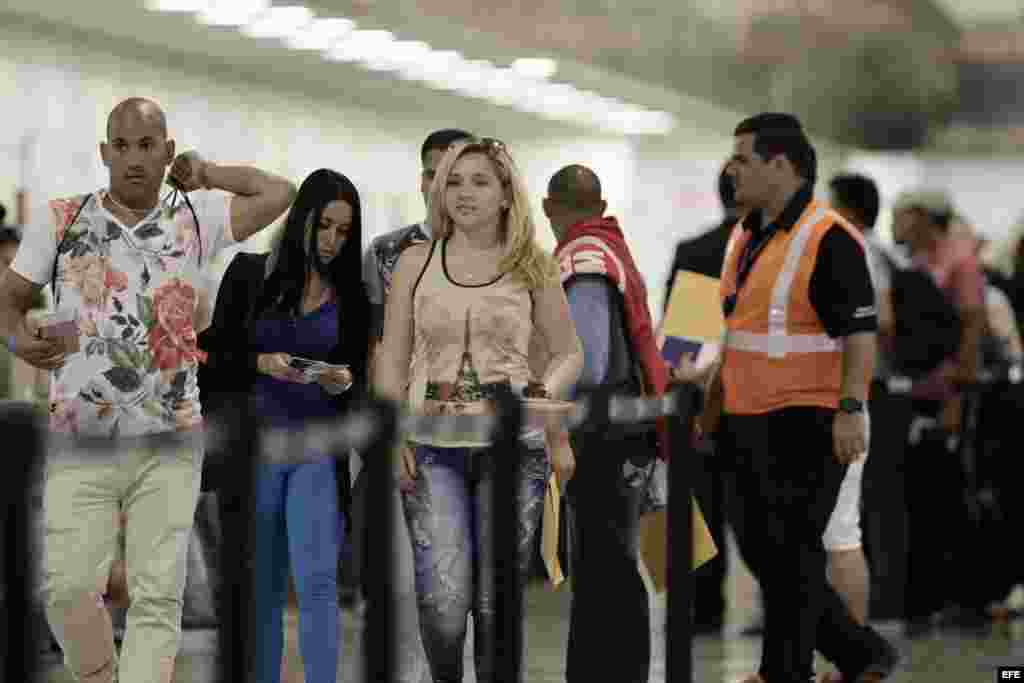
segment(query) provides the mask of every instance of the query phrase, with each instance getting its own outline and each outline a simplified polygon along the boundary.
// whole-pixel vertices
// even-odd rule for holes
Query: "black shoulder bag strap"
[[[59,291],[57,287],[57,274],[60,255],[70,232],[86,205],[92,197],[92,193],[85,195],[74,216],[65,228],[62,236],[57,245],[51,277],[51,290],[53,294],[55,310],[59,307]]]
[[[432,240],[428,257],[424,263],[416,279],[411,292],[411,298],[414,302],[416,292],[421,281],[433,257],[437,243],[437,240]],[[412,309],[413,313],[415,317],[415,308],[414,304]]]
[[[81,214],[89,200],[93,197],[93,192],[85,195],[74,216],[65,229],[56,249],[51,279],[51,289],[53,293],[55,309],[59,307],[59,291],[57,287],[57,276],[60,254],[65,245],[69,233]],[[180,193],[191,213],[196,230],[197,239],[199,248],[198,263],[202,265],[202,251],[201,232],[197,215],[193,206],[186,193],[175,188],[175,193]]]

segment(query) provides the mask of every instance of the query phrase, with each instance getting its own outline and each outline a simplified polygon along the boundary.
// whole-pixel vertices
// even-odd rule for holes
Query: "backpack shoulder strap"
[[[429,253],[416,279],[411,292],[411,297],[414,299],[419,285],[433,257],[437,243],[437,240],[432,240]]]
[[[93,195],[89,192],[83,198],[70,222],[65,227],[60,240],[58,241],[54,259],[54,265],[52,270],[51,283],[51,291],[53,295],[55,309],[59,307],[59,294],[57,286],[57,274],[61,250],[66,241],[71,228],[79,218],[86,205]]]

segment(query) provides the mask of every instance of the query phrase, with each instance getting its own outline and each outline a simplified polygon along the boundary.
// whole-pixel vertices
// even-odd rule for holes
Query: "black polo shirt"
[[[860,244],[840,226],[834,225],[826,231],[819,248],[817,260],[810,280],[809,291],[810,302],[830,337],[838,338],[861,332],[877,331],[877,315],[874,292],[864,251]],[[806,185],[795,194],[774,223],[762,228],[762,213],[759,209],[751,212],[743,219],[743,228],[754,233],[749,243],[754,248],[777,230],[790,231],[813,199],[813,191],[810,185]],[[741,287],[737,298],[742,298],[743,292]]]

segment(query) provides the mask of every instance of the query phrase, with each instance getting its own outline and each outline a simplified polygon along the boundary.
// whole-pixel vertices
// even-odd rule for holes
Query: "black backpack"
[[[894,371],[913,380],[926,376],[961,348],[962,320],[954,305],[938,286],[931,274],[917,267],[897,263],[890,255],[883,253],[890,273],[890,290],[893,312],[893,347],[889,358]]]

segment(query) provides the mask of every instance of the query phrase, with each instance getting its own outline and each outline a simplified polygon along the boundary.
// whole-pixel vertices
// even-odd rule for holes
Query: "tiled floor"
[[[911,644],[897,637],[897,643],[906,658],[899,672],[890,679],[893,683],[989,683],[995,680],[993,665],[986,664],[985,658],[1008,658],[1024,665],[1024,622],[1004,625],[977,636],[946,634]],[[553,683],[562,681],[567,624],[568,594],[566,590],[554,593],[541,585],[528,592],[527,665],[526,681],[530,683]],[[694,646],[695,681],[699,683],[731,683],[743,674],[756,668],[760,646],[758,640],[727,634],[724,638],[698,638]],[[215,632],[187,632],[175,674],[175,683],[213,683],[216,663]],[[341,659],[339,682],[362,682],[360,651],[361,620],[346,612],[344,618],[345,647]],[[304,683],[295,642],[295,618],[293,613],[288,624],[288,652],[284,666],[283,683]],[[653,628],[656,633],[651,683],[662,683],[664,679],[664,650],[659,623],[664,611],[656,610]],[[54,668],[46,676],[45,683],[70,683],[71,679],[59,668]],[[472,664],[467,656],[467,683],[473,683]],[[425,672],[420,683],[430,683]]]
[[[910,642],[902,639],[898,625],[878,624],[877,628],[895,641],[905,659],[898,672],[890,679],[891,683],[990,683],[995,681],[995,659],[1024,665],[1024,620],[992,627],[983,633],[967,634],[948,631],[931,638]],[[758,667],[760,639],[739,636],[738,630],[754,616],[754,588],[751,578],[740,567],[729,579],[730,610],[728,615],[729,627],[722,638],[698,638],[694,642],[695,683],[730,683]],[[544,585],[535,585],[528,589],[526,642],[527,654],[526,683],[560,683],[563,679],[569,597],[568,586],[554,593]],[[186,632],[175,672],[175,683],[213,683],[216,664],[215,632]],[[339,683],[363,683],[361,654],[362,620],[350,612],[343,612],[344,645],[339,670]],[[663,599],[652,600],[652,631],[654,635],[651,683],[666,683],[664,666]],[[297,650],[295,613],[290,613],[287,626],[287,651],[283,665],[282,683],[305,683]],[[44,678],[45,683],[71,683],[71,679],[59,665],[54,665]],[[471,658],[472,641],[467,643],[466,683],[475,683]],[[424,670],[416,683],[430,683]]]

